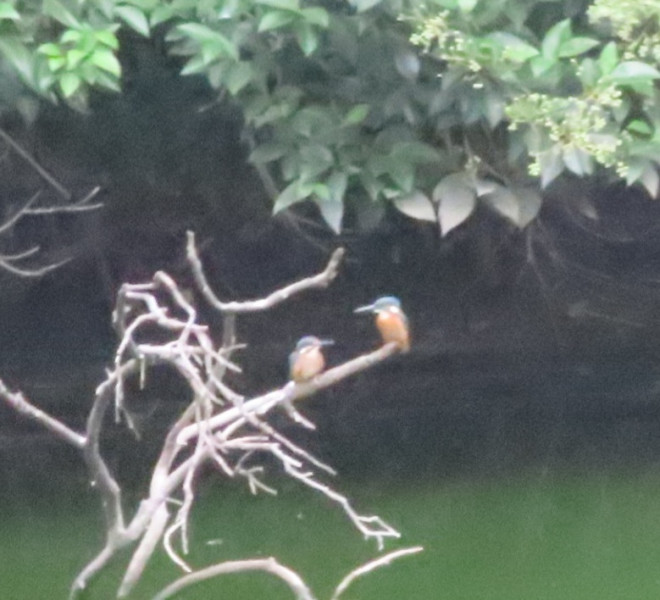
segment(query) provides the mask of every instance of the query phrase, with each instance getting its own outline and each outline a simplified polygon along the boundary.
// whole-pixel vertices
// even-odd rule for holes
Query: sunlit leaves
[[[468,181],[464,174],[459,173],[446,176],[437,184],[433,191],[432,198],[439,206],[439,220],[442,234],[445,235],[466,220],[472,213],[476,206],[476,192],[473,186],[469,185]]]

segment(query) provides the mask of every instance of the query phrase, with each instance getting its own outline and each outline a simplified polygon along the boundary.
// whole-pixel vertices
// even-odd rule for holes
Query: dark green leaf
[[[256,4],[267,6],[278,9],[299,12],[300,9],[299,0],[256,0]]]
[[[410,141],[412,142],[400,142],[393,145],[391,152],[391,156],[405,162],[413,164],[431,162],[435,162],[440,160],[440,154],[436,149],[429,145],[422,142]]]
[[[266,12],[261,19],[258,26],[258,31],[261,32],[277,29],[286,26],[300,18],[296,12],[281,10],[271,10],[273,11]]]
[[[305,21],[311,25],[323,28],[327,28],[329,25],[329,16],[327,11],[320,7],[303,8],[300,13]]]
[[[536,190],[524,188],[508,188],[501,185],[496,191],[486,197],[487,204],[497,212],[510,221],[519,228],[523,228],[527,225],[535,218],[539,211],[541,206],[541,196]]]
[[[382,2],[384,0],[350,0],[350,4],[356,8],[358,12],[363,12],[368,10],[374,7]]]
[[[76,28],[80,28],[81,25],[74,15],[63,5],[57,0],[44,0],[42,7],[42,10],[44,14],[54,19],[68,27]]]

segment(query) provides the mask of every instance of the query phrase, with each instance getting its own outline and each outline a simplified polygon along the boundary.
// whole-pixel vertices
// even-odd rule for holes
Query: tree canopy
[[[135,35],[162,43],[163,52],[179,61],[181,77],[204,77],[219,99],[237,106],[243,115],[243,136],[250,148],[249,161],[257,168],[276,213],[310,199],[331,229],[339,233],[348,213],[357,225],[374,222],[387,202],[414,219],[437,223],[443,236],[470,218],[478,205],[485,205],[521,229],[534,219],[542,204],[542,190],[559,177],[588,176],[642,185],[653,198],[658,194],[660,152],[658,88],[660,49],[660,1],[429,0],[425,3],[408,0],[46,0],[42,2],[0,1],[0,111],[20,111],[25,119],[35,118],[40,98],[66,103],[80,111],[89,110],[90,96],[100,90],[121,94],[124,61]]]

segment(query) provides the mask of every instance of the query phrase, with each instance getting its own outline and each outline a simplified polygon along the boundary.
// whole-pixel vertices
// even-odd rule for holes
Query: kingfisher
[[[314,336],[304,336],[298,341],[294,351],[290,354],[289,359],[290,379],[298,383],[308,381],[323,371],[325,366],[325,360],[321,348],[334,343],[332,340],[326,340],[320,339]]]
[[[376,324],[382,338],[384,344],[393,342],[397,344],[402,352],[408,352],[410,348],[410,334],[408,320],[401,308],[401,303],[399,299],[393,296],[385,296],[376,300],[373,304],[357,308],[354,312],[373,312],[376,316]]]

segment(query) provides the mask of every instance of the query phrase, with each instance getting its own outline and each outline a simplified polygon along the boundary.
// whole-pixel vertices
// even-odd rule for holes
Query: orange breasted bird
[[[305,336],[300,339],[297,344],[294,351],[290,354],[289,359],[290,379],[296,382],[304,382],[311,379],[323,371],[325,367],[325,360],[321,348],[334,343],[332,340],[323,340],[313,336]]]
[[[382,338],[384,344],[393,342],[397,344],[402,352],[407,352],[410,348],[410,334],[408,320],[401,308],[401,304],[398,298],[391,296],[385,296],[376,300],[373,304],[357,308],[354,312],[373,312],[376,316],[376,324]]]

